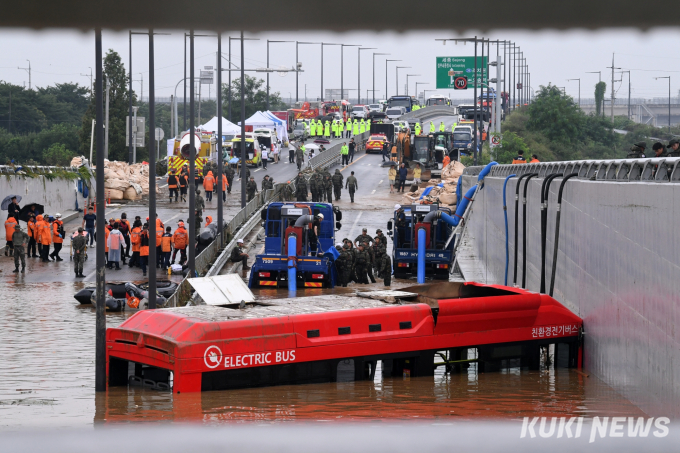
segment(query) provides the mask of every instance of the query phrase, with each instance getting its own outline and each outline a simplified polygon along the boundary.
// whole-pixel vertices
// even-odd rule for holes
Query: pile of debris
[[[139,200],[144,196],[149,194],[149,167],[147,163],[139,163],[131,165],[125,162],[115,161],[104,160],[105,191],[105,198],[113,200]],[[70,165],[77,167],[84,163],[84,159],[80,157],[74,157]],[[160,192],[157,185],[157,193],[161,193]]]
[[[456,190],[459,179],[465,168],[463,164],[457,161],[452,161],[449,165],[442,170],[442,179],[432,179],[425,183],[420,184],[416,190],[404,194],[401,204],[406,205],[421,203],[426,204],[432,204],[436,203],[442,206],[455,206],[457,202]]]

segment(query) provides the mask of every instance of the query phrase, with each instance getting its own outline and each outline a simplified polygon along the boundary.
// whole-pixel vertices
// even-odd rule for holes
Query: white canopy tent
[[[269,111],[263,112],[270,117],[274,121],[278,124],[277,129],[277,134],[280,139],[284,143],[288,141],[288,135],[287,131],[288,127],[287,122],[277,117]]]
[[[222,133],[226,135],[227,134],[236,134],[240,132],[240,127],[233,123],[222,117]],[[214,116],[211,120],[204,124],[198,127],[202,130],[211,132],[216,133],[219,125],[218,121],[218,117]]]
[[[286,127],[281,120],[269,115],[265,112],[257,111],[250,118],[246,119],[245,123],[255,128],[262,127],[270,128],[276,130],[278,138],[283,142],[289,141],[288,139]]]

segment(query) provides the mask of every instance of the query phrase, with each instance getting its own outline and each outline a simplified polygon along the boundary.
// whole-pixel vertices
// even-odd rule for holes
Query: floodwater
[[[260,388],[176,395],[168,392],[137,388],[115,388],[105,394],[94,393],[94,309],[90,306],[79,306],[72,296],[85,283],[11,283],[6,280],[0,313],[0,429],[11,430],[34,426],[65,427],[146,421],[191,422],[210,424],[233,422],[341,421],[348,420],[516,419],[528,415],[639,416],[641,411],[594,376],[587,377],[573,370],[521,371],[513,368],[500,372],[476,374],[474,364],[467,373],[447,375],[441,366],[434,377],[404,378],[381,378],[379,370],[374,381],[349,382]],[[117,326],[131,314],[107,314],[107,326]]]

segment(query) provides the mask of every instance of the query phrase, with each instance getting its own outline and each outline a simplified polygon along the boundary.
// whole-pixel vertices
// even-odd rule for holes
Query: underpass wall
[[[81,210],[84,207],[86,202],[81,193],[77,193],[76,186],[76,181],[59,178],[49,179],[44,176],[37,176],[33,178],[14,175],[0,175],[0,194],[2,194],[2,198],[11,194],[20,195],[23,199],[18,203],[22,207],[31,203],[36,203],[44,205],[45,212],[53,215],[58,212],[64,213],[76,210],[76,199]]]
[[[673,232],[680,224],[680,184],[645,182],[610,182],[571,179],[564,187],[554,297],[584,319],[585,341],[585,368],[603,380],[647,413],[654,416],[680,416],[680,330],[680,245]],[[486,283],[503,284],[505,269],[505,230],[502,193],[504,177],[486,177],[484,187],[474,202],[468,225],[470,249],[481,267]],[[540,290],[540,190],[543,179],[534,178],[529,181],[527,197],[526,257],[527,261],[526,288],[535,292]],[[546,254],[546,288],[549,288],[554,242],[557,193],[561,179],[555,179],[550,190]],[[515,195],[517,180],[515,176],[507,184],[509,251],[508,285],[513,283]],[[518,232],[518,285],[522,278],[522,201],[520,192]],[[463,188],[467,189],[476,183],[476,176],[464,176]]]

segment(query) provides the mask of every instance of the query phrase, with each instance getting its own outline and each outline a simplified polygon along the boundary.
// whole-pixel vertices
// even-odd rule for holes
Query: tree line
[[[74,156],[83,155],[89,158],[92,132],[92,121],[96,114],[95,93],[86,87],[73,82],[29,90],[24,87],[0,81],[0,164],[67,165]],[[129,77],[119,54],[110,48],[103,61],[103,87],[109,86],[109,160],[128,161],[128,148],[126,144],[126,120],[129,110]],[[140,103],[133,89],[133,105],[140,106],[137,115],[147,118],[146,142],[148,146],[148,133],[158,127],[164,129],[165,138],[160,145],[161,156],[165,155],[165,140],[172,137],[171,108],[170,104],[156,104],[156,123],[153,128],[149,123],[149,105],[145,101]],[[266,109],[266,88],[263,80],[246,75],[244,86],[246,118],[257,111]],[[229,119],[228,98],[232,95],[231,116],[233,122],[239,122],[241,93],[240,78],[230,85],[223,84],[223,116]],[[196,125],[203,124],[215,116],[217,103],[213,100],[201,100],[200,118],[196,117]],[[282,101],[279,92],[270,92],[270,110],[285,110],[289,106]],[[184,130],[184,106],[181,102],[177,107],[179,130]],[[148,159],[148,148],[137,148],[137,161]],[[96,141],[92,145],[94,160],[97,152]],[[196,113],[200,110],[196,102]]]

